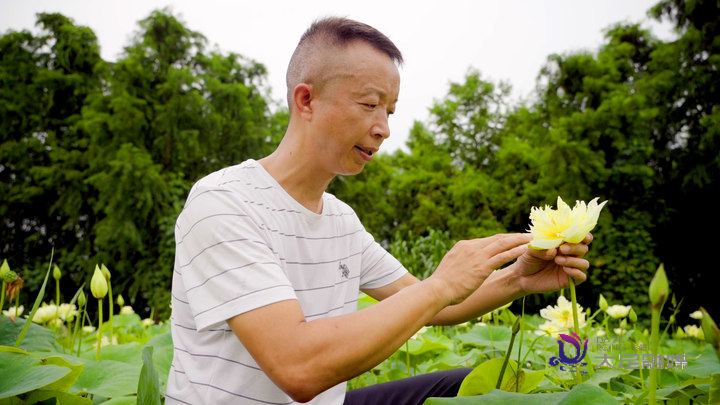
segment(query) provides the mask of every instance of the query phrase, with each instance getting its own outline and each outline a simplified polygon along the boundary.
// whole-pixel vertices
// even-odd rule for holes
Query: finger
[[[523,244],[510,249],[498,252],[492,256],[488,258],[487,263],[492,269],[496,269],[504,264],[516,259],[526,252],[528,251],[528,247]]]
[[[528,249],[527,254],[533,258],[543,261],[548,261],[553,259],[559,253],[556,247],[551,249],[540,250],[534,249]]]
[[[576,268],[568,267],[562,267],[563,271],[576,282],[576,284],[582,283],[582,282],[586,281],[587,277],[586,273]]]
[[[584,272],[589,268],[589,262],[582,258],[578,258],[570,256],[557,256],[555,259],[555,263],[561,266],[571,268],[575,268],[580,270]]]
[[[588,245],[581,243],[577,244],[564,244],[559,247],[559,254],[566,256],[571,256],[582,257],[587,253],[589,249]]]
[[[588,245],[592,242],[594,238],[592,234],[590,233],[588,233],[588,234],[581,243]]]
[[[523,239],[528,239],[528,244],[532,237],[528,234],[506,233],[500,233],[488,237],[472,239],[470,242],[477,248],[481,249],[487,246],[489,246],[496,242],[511,239],[515,239],[519,236]]]

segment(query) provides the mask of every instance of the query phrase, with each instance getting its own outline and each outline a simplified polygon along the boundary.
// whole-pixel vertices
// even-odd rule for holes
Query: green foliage
[[[67,340],[56,332],[33,324],[21,348],[15,348],[7,345],[26,320],[18,319],[17,324],[4,316],[0,316],[0,368],[3,378],[0,382],[0,402],[22,400],[26,403],[35,403],[53,398],[61,403],[86,404],[107,402],[116,403],[131,399],[132,404],[141,399],[141,403],[160,404],[172,358],[172,342],[168,328],[164,326],[142,326],[136,313],[115,316],[115,328],[118,332],[120,344],[103,347],[101,359],[96,362],[93,345],[97,337],[93,334],[86,336],[85,350],[78,355],[67,354]],[[94,396],[94,402],[86,397]]]
[[[613,331],[601,337],[614,345],[598,343],[597,333],[603,329],[603,324],[591,317],[579,335],[588,339],[587,354],[583,360],[589,364],[581,369],[588,370],[580,384],[576,384],[575,373],[550,365],[550,358],[559,356],[558,337],[535,334],[542,319],[536,315],[526,314],[521,324],[526,333],[518,334],[499,390],[495,388],[510,341],[513,317],[496,317],[493,325],[467,324],[451,327],[439,327],[423,328],[393,355],[375,368],[349,381],[350,389],[434,371],[465,367],[475,368],[462,383],[460,394],[471,396],[442,399],[431,398],[425,403],[452,404],[475,403],[509,403],[517,402],[578,404],[593,403],[643,403],[647,401],[648,369],[630,369],[618,360],[620,354],[657,354],[664,355],[687,354],[687,366],[682,369],[660,369],[658,399],[666,400],[691,399],[700,403],[707,402],[707,398],[718,394],[712,386],[720,372],[720,363],[714,355],[712,346],[701,340],[663,338],[657,353],[649,353],[649,338],[636,330],[624,331],[622,337]],[[603,358],[608,358],[613,368],[599,366]],[[522,369],[518,370],[516,358],[521,358]]]
[[[451,249],[455,241],[451,240],[448,232],[442,232],[431,229],[426,236],[416,236],[410,232],[406,235],[396,235],[390,245],[388,251],[396,258],[414,275],[421,280],[430,276],[433,272],[449,249]]]
[[[463,381],[458,392],[458,396],[466,396],[483,395],[488,393],[495,388],[502,369],[504,359],[500,357],[496,357],[486,361],[474,369]],[[517,362],[513,360],[509,360],[508,365],[509,369],[503,374],[500,385],[504,391],[521,393],[523,394],[528,393],[537,388],[544,379],[545,371],[526,372],[525,370],[518,370]]]
[[[143,365],[141,372],[138,384],[138,398],[137,403],[144,405],[157,405],[161,404],[161,396],[157,371],[154,366],[152,357],[153,351],[153,346],[148,346],[143,349],[142,355]]]
[[[0,36],[0,154],[1,204],[0,251],[21,274],[31,292],[35,292],[42,281],[42,260],[54,245],[58,264],[67,276],[61,282],[64,287],[89,280],[89,271],[98,263],[107,263],[116,275],[115,293],[123,293],[139,308],[152,307],[161,318],[168,315],[169,287],[174,253],[173,226],[192,183],[209,172],[251,158],[260,158],[271,151],[287,123],[286,112],[271,114],[264,96],[265,67],[241,56],[205,50],[205,37],[189,29],[167,10],[155,11],[139,23],[138,31],[117,62],[109,64],[100,58],[96,36],[86,27],[75,26],[71,20],[59,14],[38,14],[38,25],[44,30],[37,37],[28,32],[10,32]]]

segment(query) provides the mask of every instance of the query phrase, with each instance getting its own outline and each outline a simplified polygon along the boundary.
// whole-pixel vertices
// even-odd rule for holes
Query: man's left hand
[[[511,266],[518,276],[520,285],[525,294],[549,292],[568,287],[570,276],[578,284],[586,280],[586,272],[589,267],[589,263],[584,257],[593,238],[592,234],[588,234],[582,242],[576,244],[566,243],[556,248],[544,250],[529,249]]]

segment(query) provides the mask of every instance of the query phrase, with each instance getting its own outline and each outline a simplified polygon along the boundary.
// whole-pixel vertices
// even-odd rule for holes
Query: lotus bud
[[[599,306],[602,311],[606,311],[608,307],[608,304],[606,300],[602,294],[600,294],[599,299]]]
[[[633,308],[631,307],[628,317],[632,323],[636,323],[637,321],[637,315]]]
[[[107,267],[103,264],[101,264],[101,268],[102,273],[106,279],[107,280],[109,281],[111,278],[111,274]]]
[[[106,296],[108,289],[107,281],[100,268],[96,265],[94,273],[91,280],[91,291],[94,297],[98,299],[102,299]]]
[[[687,336],[682,328],[678,328],[675,335],[676,338],[681,339],[686,338]]]
[[[10,268],[8,264],[6,259],[4,259],[2,265],[0,265],[0,278],[5,279],[5,275],[10,271]]]
[[[673,324],[675,324],[676,320],[675,314],[671,314],[668,320],[668,323],[672,325]]]
[[[520,317],[517,317],[512,327],[512,335],[513,335],[517,334],[520,329],[521,325],[520,321]]]
[[[84,307],[86,303],[86,297],[83,291],[81,289],[78,296],[78,303],[79,307]]]
[[[626,319],[622,319],[619,325],[619,327],[623,329],[627,329],[627,321]]]
[[[54,265],[53,270],[53,278],[56,280],[60,280],[60,279],[62,275],[60,268],[56,265]]]
[[[702,313],[701,327],[706,341],[711,344],[714,349],[719,360],[720,360],[720,330],[714,321],[709,314],[705,309],[701,307],[700,310]]]
[[[120,293],[117,297],[116,302],[118,305],[118,306],[122,308],[123,307],[125,302],[124,299]]]
[[[651,304],[654,308],[659,308],[663,305],[669,294],[669,286],[663,264],[661,262],[650,284],[649,291],[649,296]]]

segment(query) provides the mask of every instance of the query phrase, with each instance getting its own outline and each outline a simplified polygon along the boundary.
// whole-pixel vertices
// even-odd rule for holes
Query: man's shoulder
[[[196,181],[193,186],[193,190],[197,188],[227,188],[233,185],[243,185],[258,175],[259,163],[253,159],[249,159],[239,164],[227,167],[208,174]]]
[[[325,192],[323,196],[323,200],[327,207],[324,211],[323,215],[328,216],[356,216],[354,209],[349,205],[331,193]]]

